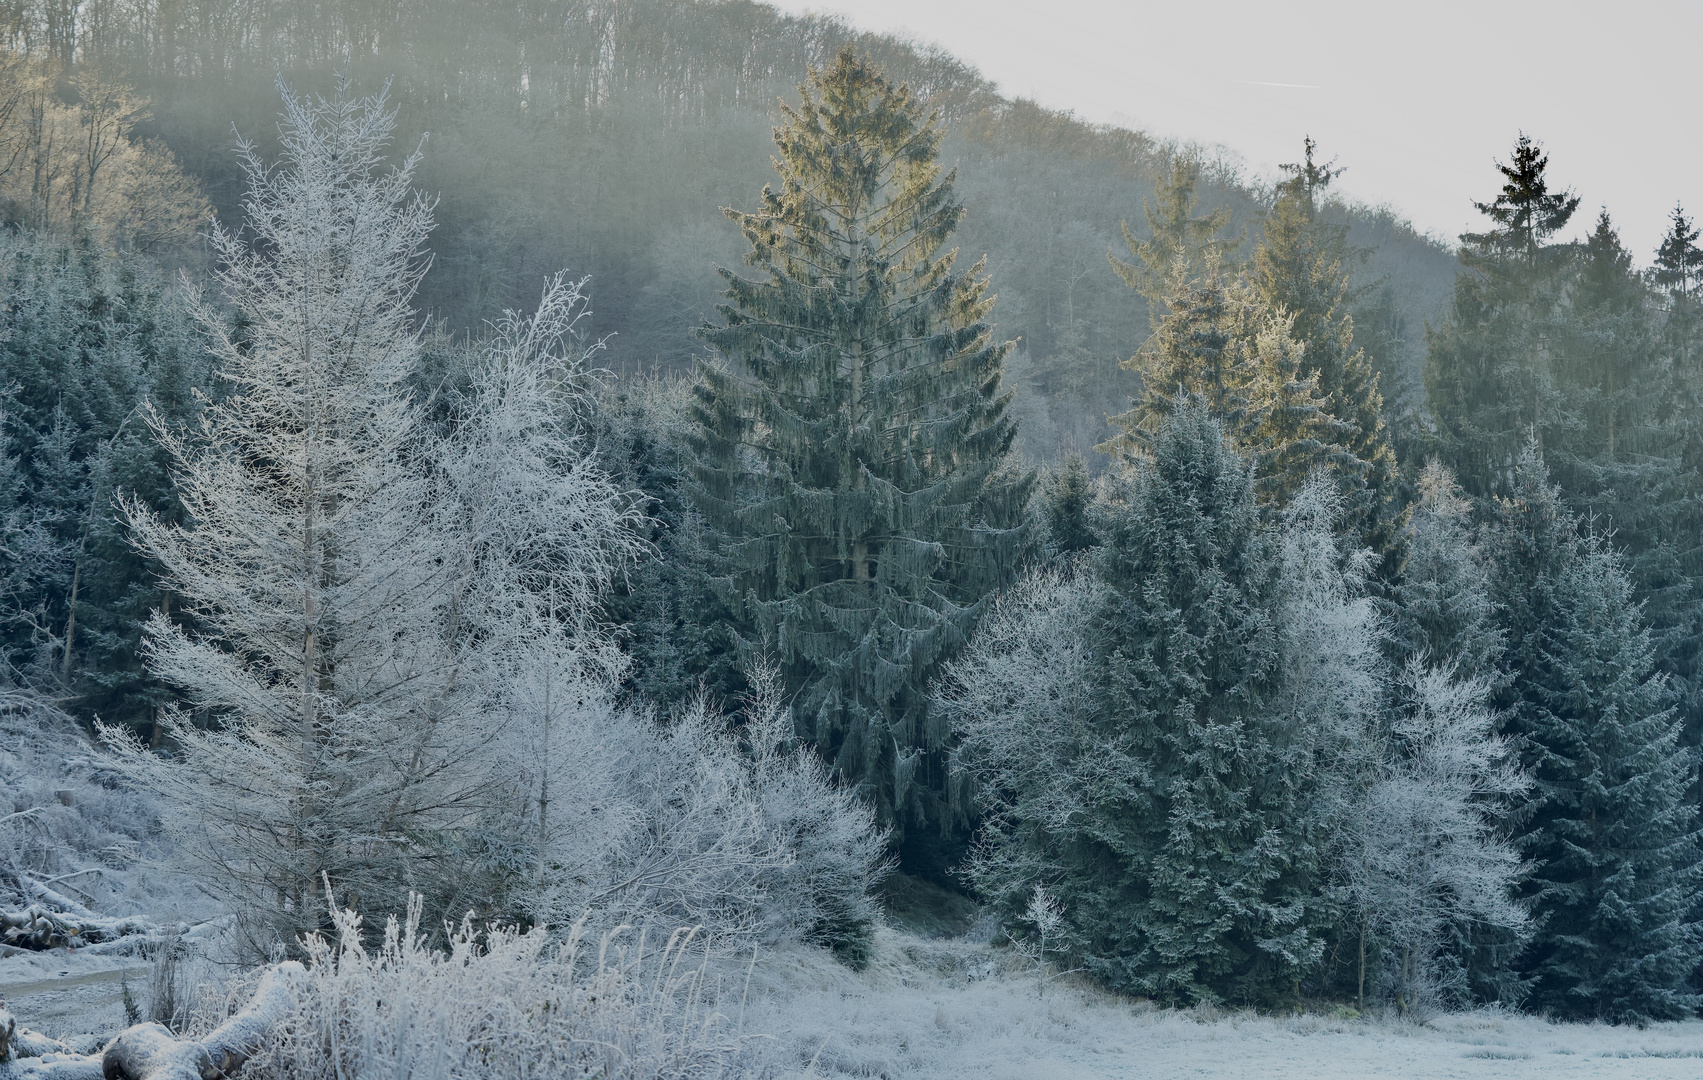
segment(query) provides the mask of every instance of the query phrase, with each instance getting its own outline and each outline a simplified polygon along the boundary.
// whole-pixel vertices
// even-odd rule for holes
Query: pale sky
[[[1648,264],[1676,199],[1703,217],[1703,0],[1543,0],[1412,0],[1401,5],[1368,0],[1220,0],[1198,3],[1086,0],[769,0],[785,11],[837,13],[861,29],[894,32],[941,46],[1014,95],[1085,118],[1232,150],[1255,177],[1275,177],[1278,163],[1296,160],[1306,133],[1349,169],[1337,184],[1352,199],[1391,205],[1421,229],[1450,239],[1482,222],[1470,202],[1490,200],[1501,184],[1493,161],[1506,159],[1521,128],[1542,142],[1550,155],[1550,180],[1584,197],[1567,235],[1582,235],[1605,204],[1640,266]]]

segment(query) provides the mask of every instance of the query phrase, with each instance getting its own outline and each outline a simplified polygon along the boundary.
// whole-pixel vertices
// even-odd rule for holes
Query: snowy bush
[[[956,764],[974,781],[983,827],[964,873],[986,902],[1000,911],[1019,912],[1036,884],[1051,882],[1062,872],[1057,849],[1071,829],[1081,826],[1089,809],[1084,797],[1087,778],[1099,765],[1093,728],[1091,623],[1102,592],[1091,574],[1070,568],[1038,570],[995,598],[967,648],[946,666],[936,697],[960,742]]]
[[[697,924],[725,948],[741,948],[752,940],[802,937],[830,947],[856,965],[865,959],[876,915],[870,892],[884,873],[884,839],[871,810],[830,779],[820,761],[793,737],[791,716],[781,703],[772,672],[760,668],[752,674],[759,691],[736,726],[700,697],[666,723],[613,706],[586,687],[559,710],[547,748],[540,742],[535,762],[548,773],[550,797],[539,805],[537,878],[519,885],[519,907],[533,920],[561,926],[594,909],[596,928],[621,922],[650,927]]]

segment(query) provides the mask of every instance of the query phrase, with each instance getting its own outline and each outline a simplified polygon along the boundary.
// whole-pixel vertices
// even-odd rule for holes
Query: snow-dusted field
[[[928,1078],[932,1080],[1108,1080],[1185,1077],[1278,1080],[1371,1078],[1504,1080],[1596,1078],[1663,1080],[1703,1076],[1703,1020],[1643,1029],[1551,1024],[1531,1017],[1491,1012],[1443,1016],[1422,1025],[1392,1020],[1166,1010],[1120,999],[1072,981],[1053,984],[1042,1001],[1031,973],[1008,952],[962,941],[934,941],[884,929],[870,971],[854,974],[811,949],[789,948],[762,958],[752,976],[743,1028],[770,1076]],[[23,1023],[61,1037],[88,1031],[109,1035],[123,1026],[120,974],[127,974],[133,993],[146,994],[147,968],[138,958],[42,954],[0,958],[0,995]],[[738,1006],[744,972],[730,969],[723,977],[723,1006]]]
[[[867,1076],[1003,1080],[1097,1080],[1101,1078],[1407,1078],[1620,1078],[1693,1080],[1703,1074],[1703,1020],[1644,1029],[1552,1024],[1527,1016],[1488,1012],[1440,1017],[1425,1025],[1389,1020],[1344,1020],[1312,1015],[1281,1017],[1166,1010],[1119,999],[1080,985],[1053,985],[1041,1001],[1033,978],[1002,951],[968,943],[931,941],[883,931],[877,963],[859,976],[802,951],[787,951],[758,965],[747,1029],[773,1033],[780,1065],[810,1076]]]

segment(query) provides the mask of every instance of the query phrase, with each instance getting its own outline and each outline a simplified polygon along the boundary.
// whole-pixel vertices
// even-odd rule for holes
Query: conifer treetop
[[[1243,235],[1221,236],[1230,223],[1233,211],[1225,205],[1204,214],[1197,214],[1200,162],[1190,156],[1173,157],[1167,173],[1156,182],[1154,196],[1156,206],[1144,199],[1143,207],[1151,235],[1147,240],[1136,238],[1125,221],[1120,226],[1124,242],[1135,260],[1127,262],[1108,251],[1108,259],[1120,278],[1154,304],[1153,319],[1157,325],[1158,313],[1177,273],[1190,277],[1205,272],[1208,262],[1221,259],[1242,243]]]
[[[1544,242],[1567,224],[1580,202],[1580,197],[1569,190],[1551,191],[1546,174],[1549,158],[1535,141],[1523,132],[1518,136],[1511,163],[1497,162],[1497,169],[1505,179],[1502,189],[1491,203],[1474,202],[1474,206],[1499,227],[1485,232],[1462,234],[1461,240],[1475,256],[1485,257],[1500,253],[1518,257],[1529,266],[1535,265]]]
[[[1681,204],[1676,204],[1669,218],[1669,228],[1657,250],[1651,275],[1656,284],[1669,292],[1671,296],[1693,299],[1703,280],[1703,252],[1696,244],[1699,232],[1694,219],[1687,217]]]

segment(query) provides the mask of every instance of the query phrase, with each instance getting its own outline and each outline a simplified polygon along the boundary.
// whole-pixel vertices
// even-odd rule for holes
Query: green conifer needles
[[[894,825],[950,827],[942,729],[928,723],[925,684],[937,665],[963,642],[988,594],[1019,568],[1030,536],[1020,523],[1032,479],[1002,467],[1016,431],[998,384],[1008,344],[994,340],[988,317],[993,302],[980,264],[961,274],[946,243],[964,211],[935,159],[942,129],[911,97],[847,48],[802,88],[803,101],[775,132],[780,186],[766,188],[755,212],[728,211],[750,243],[751,278],[722,271],[728,286],[721,324],[701,331],[716,357],[703,365],[696,412],[694,497],[709,526],[739,649],[769,652],[780,665],[801,728],[848,778],[859,782]]]

